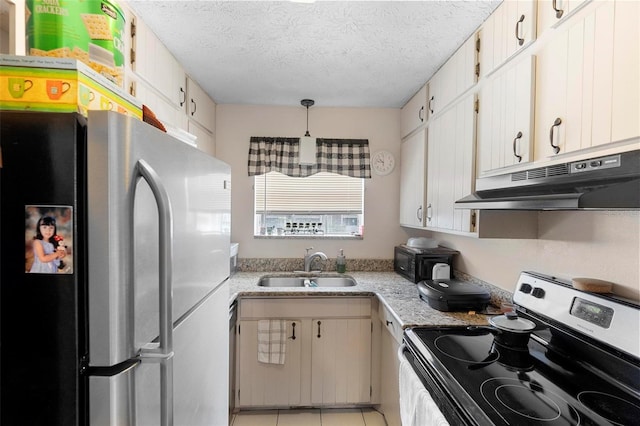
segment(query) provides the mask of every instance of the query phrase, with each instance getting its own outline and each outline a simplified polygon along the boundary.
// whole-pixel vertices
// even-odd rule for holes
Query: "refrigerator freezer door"
[[[229,298],[228,283],[224,283],[215,290],[200,306],[177,325],[174,331],[174,405],[175,425],[203,426],[228,424],[228,413],[227,409],[228,397],[228,323],[227,318]],[[225,320],[220,320],[221,311]]]
[[[175,353],[173,360],[174,384],[173,411],[174,415],[173,424],[195,426],[228,425],[227,405],[228,397],[227,381],[228,361],[228,322],[216,320],[221,312],[227,312],[229,295],[228,284],[224,283],[211,293],[193,310],[179,321],[174,330]],[[161,395],[162,366],[158,363],[144,362],[116,376],[106,377],[90,377],[91,426],[146,425],[162,425],[161,413],[165,410]]]
[[[176,322],[229,276],[230,195],[228,187],[230,169],[228,165],[133,118],[105,111],[90,111],[89,116],[87,153],[88,175],[87,189],[89,320],[90,364],[94,366],[110,366],[137,356],[141,348],[154,340],[159,334],[159,284],[160,279],[159,234],[159,211],[151,187],[145,179],[140,179],[139,163],[144,162],[155,172],[165,188],[172,207],[173,260],[172,269],[173,303],[172,317]]]

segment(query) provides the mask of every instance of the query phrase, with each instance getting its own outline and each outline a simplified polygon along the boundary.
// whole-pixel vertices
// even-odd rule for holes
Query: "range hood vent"
[[[512,210],[578,210],[582,209],[605,210],[631,210],[640,209],[640,149],[619,154],[535,168],[527,170],[476,179],[476,193],[455,202],[455,207],[459,209]]]

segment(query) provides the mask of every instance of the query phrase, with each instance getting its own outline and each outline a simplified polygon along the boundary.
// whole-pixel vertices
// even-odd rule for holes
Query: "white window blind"
[[[257,214],[266,213],[286,214],[291,213],[328,214],[363,214],[363,201],[364,183],[363,179],[323,172],[302,178],[290,177],[277,172],[270,172],[262,175],[255,176],[255,210]]]

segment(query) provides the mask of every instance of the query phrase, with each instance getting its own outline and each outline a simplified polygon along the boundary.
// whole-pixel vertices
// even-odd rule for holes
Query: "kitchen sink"
[[[354,286],[358,283],[352,278],[347,276],[311,277],[272,277],[266,276],[259,279],[258,286],[267,287],[311,287],[349,287]]]

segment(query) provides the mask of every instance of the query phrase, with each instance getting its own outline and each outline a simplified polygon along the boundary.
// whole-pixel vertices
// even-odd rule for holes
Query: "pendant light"
[[[314,100],[308,99],[301,100],[301,105],[306,107],[307,123],[306,132],[304,136],[300,138],[299,145],[299,165],[316,165],[316,138],[311,137],[308,129],[309,107],[314,105]]]

